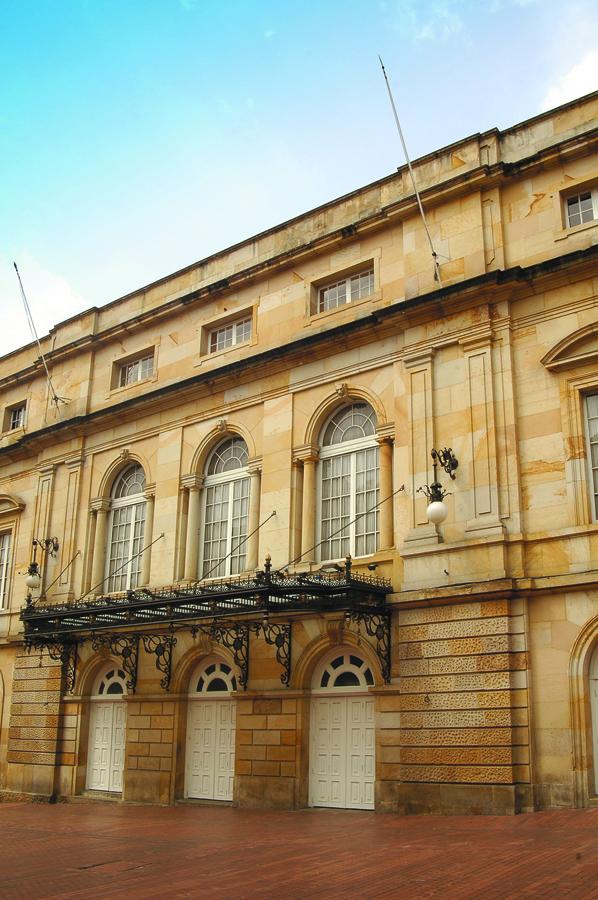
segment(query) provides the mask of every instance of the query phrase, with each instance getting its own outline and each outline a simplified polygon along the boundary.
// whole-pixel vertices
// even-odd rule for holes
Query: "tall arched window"
[[[111,494],[111,509],[107,555],[107,572],[108,592],[121,591],[135,588],[138,584],[142,566],[141,555],[143,544],[146,510],[144,494],[146,483],[143,468],[136,463],[123,470],[114,483]]]
[[[379,467],[378,446],[375,439],[376,419],[373,409],[367,403],[356,403],[338,410],[328,422],[322,433],[320,452],[320,560],[340,559],[350,554],[358,558],[375,552],[378,546],[378,512],[375,508],[379,498]]]
[[[250,483],[247,469],[248,451],[245,441],[238,437],[231,437],[219,444],[212,452],[207,462],[204,495],[204,524],[202,566],[202,577],[219,577],[237,574],[245,569]]]

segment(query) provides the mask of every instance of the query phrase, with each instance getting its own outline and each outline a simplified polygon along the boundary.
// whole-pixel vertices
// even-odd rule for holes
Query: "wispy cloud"
[[[270,28],[264,31],[264,37],[266,40],[270,40],[272,38],[276,35],[276,31]]]
[[[62,275],[45,268],[28,250],[14,253],[21,275],[37,333],[41,339],[57,323],[89,307],[88,303],[76,292]],[[0,257],[0,305],[5,313],[0,332],[0,356],[31,342],[33,338],[29,330],[12,258],[3,253]]]
[[[423,3],[418,0],[398,0],[393,9],[389,10],[393,16],[397,29],[413,41],[444,41],[464,32],[463,20],[460,12],[463,6],[463,0],[436,0],[430,3]]]
[[[571,68],[558,76],[550,86],[545,95],[542,102],[542,109],[547,110],[560,105],[592,91],[598,90],[598,51],[588,51],[580,61]]]

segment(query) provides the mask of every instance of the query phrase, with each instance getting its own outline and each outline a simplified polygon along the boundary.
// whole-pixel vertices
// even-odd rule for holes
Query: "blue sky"
[[[504,128],[598,87],[598,6],[594,0],[487,0],[304,0],[300,3],[264,0],[1,0],[0,65],[0,355],[31,341],[11,261],[17,260],[40,335],[74,313],[109,301],[237,241],[391,172],[404,162],[376,55],[382,54],[391,82],[412,158],[489,127]]]

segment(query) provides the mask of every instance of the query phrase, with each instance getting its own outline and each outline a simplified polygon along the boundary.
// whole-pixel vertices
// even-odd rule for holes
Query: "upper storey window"
[[[152,376],[154,368],[154,354],[152,352],[118,365],[118,387],[124,387],[139,382]]]
[[[376,418],[373,409],[366,403],[355,403],[340,410],[330,419],[322,434],[320,454],[320,518],[321,560],[334,560],[350,555],[360,557],[376,552],[378,544],[378,519],[379,463],[378,446],[375,438]]]
[[[587,444],[587,452],[589,475],[589,486],[592,503],[592,517],[593,521],[598,521],[598,394],[593,394],[585,397],[585,409]]]
[[[362,271],[353,274],[329,284],[319,286],[318,295],[317,312],[324,312],[334,309],[342,305],[359,300],[370,295],[374,292],[374,267],[370,265]]]
[[[146,484],[143,468],[136,463],[125,469],[117,479],[113,487],[111,498],[111,513],[107,559],[108,592],[120,591],[137,588],[141,572],[141,552],[143,548],[146,508],[144,493]]]
[[[0,609],[5,609],[8,604],[8,596],[10,568],[10,546],[11,532],[0,533]]]
[[[244,570],[246,554],[246,542],[248,521],[250,481],[247,469],[248,461],[248,450],[245,441],[237,436],[225,440],[215,448],[210,457],[206,470],[204,500],[204,519],[202,565],[202,577],[219,577],[238,574]]]
[[[250,340],[252,332],[252,321],[250,316],[236,321],[233,321],[219,327],[212,329],[209,333],[208,347],[211,354]]]
[[[13,407],[7,411],[8,415],[8,430],[14,430],[23,427],[25,423],[26,409],[26,404],[24,403]]]
[[[568,197],[565,202],[567,227],[571,228],[591,221],[598,220],[598,189],[584,191],[572,196]]]

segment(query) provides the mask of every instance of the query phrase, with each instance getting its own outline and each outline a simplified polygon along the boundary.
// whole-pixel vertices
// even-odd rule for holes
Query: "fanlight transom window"
[[[123,695],[127,693],[126,682],[126,676],[123,670],[114,667],[101,675],[96,682],[95,695]]]
[[[247,470],[248,450],[245,441],[237,436],[225,440],[214,449],[207,462],[204,495],[204,520],[201,577],[221,577],[241,573],[245,567],[250,481]]]
[[[354,653],[347,651],[336,655],[316,671],[312,686],[313,691],[329,691],[333,690],[352,691],[363,691],[374,685],[373,675],[368,663]]]
[[[343,558],[349,554],[359,557],[374,553],[378,547],[379,454],[375,436],[377,423],[373,409],[366,403],[356,403],[343,408],[333,415],[323,430],[320,453],[320,513],[319,522],[320,556],[321,561]]]
[[[194,676],[191,681],[191,693],[219,693],[237,691],[237,683],[236,678],[231,668],[227,663],[220,661],[213,661],[201,668]]]
[[[145,489],[145,475],[142,467],[136,463],[125,469],[115,481],[112,492],[108,550],[107,555],[107,592],[120,591],[137,588],[141,571],[141,552],[143,548],[146,508],[145,499],[143,493]]]

